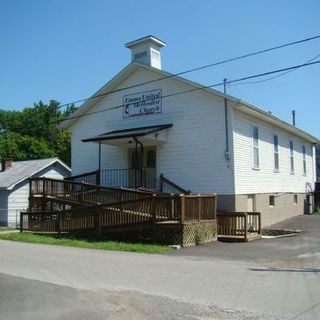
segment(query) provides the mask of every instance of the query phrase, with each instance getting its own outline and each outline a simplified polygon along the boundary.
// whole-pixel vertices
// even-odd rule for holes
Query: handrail
[[[175,183],[167,178],[161,173],[160,176],[160,191],[164,190],[163,189],[163,183],[167,183],[170,186],[178,191],[183,194],[189,194],[191,193],[190,190],[187,190],[179,186]]]
[[[122,190],[127,192],[138,193],[142,193],[140,194],[146,193],[150,193],[149,191],[145,191],[137,189],[133,189],[122,187],[121,188],[111,187],[98,185],[84,182],[75,182],[66,180],[62,180],[53,178],[39,177],[33,177],[28,179],[30,180],[28,181],[49,181],[56,182],[64,184],[71,184],[80,186],[84,186],[91,187],[94,189],[113,190]]]
[[[94,170],[96,171],[93,171],[81,174],[68,177],[67,177],[63,180],[71,180],[80,178],[90,176],[95,174],[97,175],[99,174],[99,170]]]
[[[82,182],[77,182],[69,181],[65,179],[63,180],[54,178],[40,177],[33,177],[29,178],[29,181],[36,181],[47,180],[59,182],[64,183],[72,184],[76,184],[80,185],[81,183]]]
[[[103,186],[80,182],[73,182],[55,179],[45,178],[30,178],[30,199],[37,197],[50,198],[54,197],[67,200],[76,201],[81,204],[88,203],[92,204],[109,203],[117,201],[125,201],[137,198],[141,198],[146,196],[150,196],[150,192],[144,192],[139,190],[135,190],[123,188],[115,188]]]
[[[108,203],[103,203],[99,204],[99,206],[104,207],[108,206],[112,206],[123,205],[124,203],[126,204],[137,203],[144,200],[148,200],[148,199],[152,198],[152,195],[148,196],[142,198],[126,200],[127,201],[119,201]]]

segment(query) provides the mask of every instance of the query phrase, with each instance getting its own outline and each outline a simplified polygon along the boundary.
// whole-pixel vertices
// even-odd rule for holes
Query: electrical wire
[[[262,73],[248,76],[232,80],[227,81],[227,84],[230,84],[239,82],[260,77],[268,75],[275,74],[281,72],[285,72],[290,70],[294,70],[300,68],[313,65],[320,63],[320,59],[316,61],[302,64],[280,69],[278,69]],[[220,82],[215,84],[206,86],[202,86],[192,89],[190,89],[165,95],[160,98],[164,99],[170,97],[184,94],[197,91],[216,87],[220,86],[224,84],[224,82]],[[76,119],[95,114],[104,112],[121,108],[122,108],[126,105],[122,104],[119,105],[100,110],[95,111],[88,113],[76,116],[71,116],[63,120],[56,121],[58,124],[62,121],[67,121]],[[154,98],[149,98],[138,102],[146,102]]]
[[[256,84],[265,82],[278,78],[287,74],[294,71],[298,70],[300,68],[296,68],[296,69],[289,70],[272,77],[265,79],[257,81],[245,82],[234,84],[230,86],[235,86],[251,84]],[[319,57],[320,57],[320,54],[317,55],[311,59],[305,62],[305,63],[309,63],[313,61]]]
[[[114,93],[138,87],[143,85],[152,83],[164,80],[170,78],[177,77],[189,73],[220,65],[231,62],[268,52],[303,43],[314,40],[320,38],[320,35],[302,39],[293,42],[287,43],[280,45],[257,51],[239,56],[222,60],[220,61],[198,67],[177,73],[168,75],[161,78],[135,84],[130,86],[124,87],[109,91],[105,93],[94,95],[90,97],[85,98],[62,104],[59,105],[59,108],[67,107],[73,105],[84,102],[104,96]]]

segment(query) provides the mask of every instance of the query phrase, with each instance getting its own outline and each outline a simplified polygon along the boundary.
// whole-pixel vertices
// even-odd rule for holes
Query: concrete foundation
[[[256,211],[261,212],[262,223],[262,227],[265,227],[298,215],[307,214],[312,213],[313,208],[312,197],[304,193],[265,193],[263,194],[254,194],[232,195],[218,195],[218,211],[237,211],[241,212],[252,211]]]

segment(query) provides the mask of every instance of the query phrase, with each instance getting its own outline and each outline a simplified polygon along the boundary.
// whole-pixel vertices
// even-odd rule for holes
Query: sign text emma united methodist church
[[[162,90],[160,89],[150,91],[132,94],[123,96],[123,118],[134,116],[150,114],[161,113],[162,111]]]

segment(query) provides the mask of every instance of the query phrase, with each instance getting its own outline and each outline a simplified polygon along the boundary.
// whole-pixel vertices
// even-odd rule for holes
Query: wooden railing
[[[217,197],[215,193],[210,195],[182,195],[180,200],[184,202],[184,217],[185,221],[206,220],[211,220],[216,219],[217,201]]]
[[[217,229],[218,238],[232,239],[242,239],[246,241],[249,239],[250,234],[254,234],[261,235],[261,212],[219,212],[217,215]]]
[[[116,203],[106,206],[98,205],[81,207],[65,211],[60,211],[51,213],[47,212],[21,212],[21,231],[25,230],[43,232],[55,232],[59,233],[64,232],[81,231],[94,229],[95,230],[100,230],[104,228],[129,225],[150,222],[157,217],[150,214],[150,207],[152,204],[150,197],[143,198],[134,200],[130,200],[124,203]]]
[[[32,212],[21,212],[21,230],[53,232],[69,232],[77,230],[98,229],[119,226],[146,223],[154,223],[166,221],[183,224],[191,221],[212,220],[216,219],[216,210],[217,198],[216,194],[208,195],[193,195],[155,194],[139,191],[104,187],[74,182],[42,178],[32,178],[30,182],[30,195],[33,200],[41,199],[40,205],[34,205]]]
[[[147,192],[122,188],[113,188],[79,182],[73,182],[65,180],[61,180],[45,178],[30,178],[30,197],[40,196],[45,197],[51,196],[52,197],[62,198],[66,200],[77,201],[83,203],[100,204],[131,200],[134,199],[138,199],[146,196],[150,196],[150,192]]]
[[[48,212],[21,212],[21,231],[25,230],[43,232],[57,232],[57,233],[91,229],[100,230],[106,228],[119,226],[134,225],[146,223],[153,223],[165,221],[180,221],[179,197],[169,195],[160,197],[155,195],[138,199],[130,200],[123,202],[117,202],[106,205],[85,206],[64,211]]]
[[[95,170],[95,171],[88,172],[83,174],[72,176],[65,178],[65,180],[73,182],[81,182],[91,184],[100,185],[100,172],[99,170]]]

